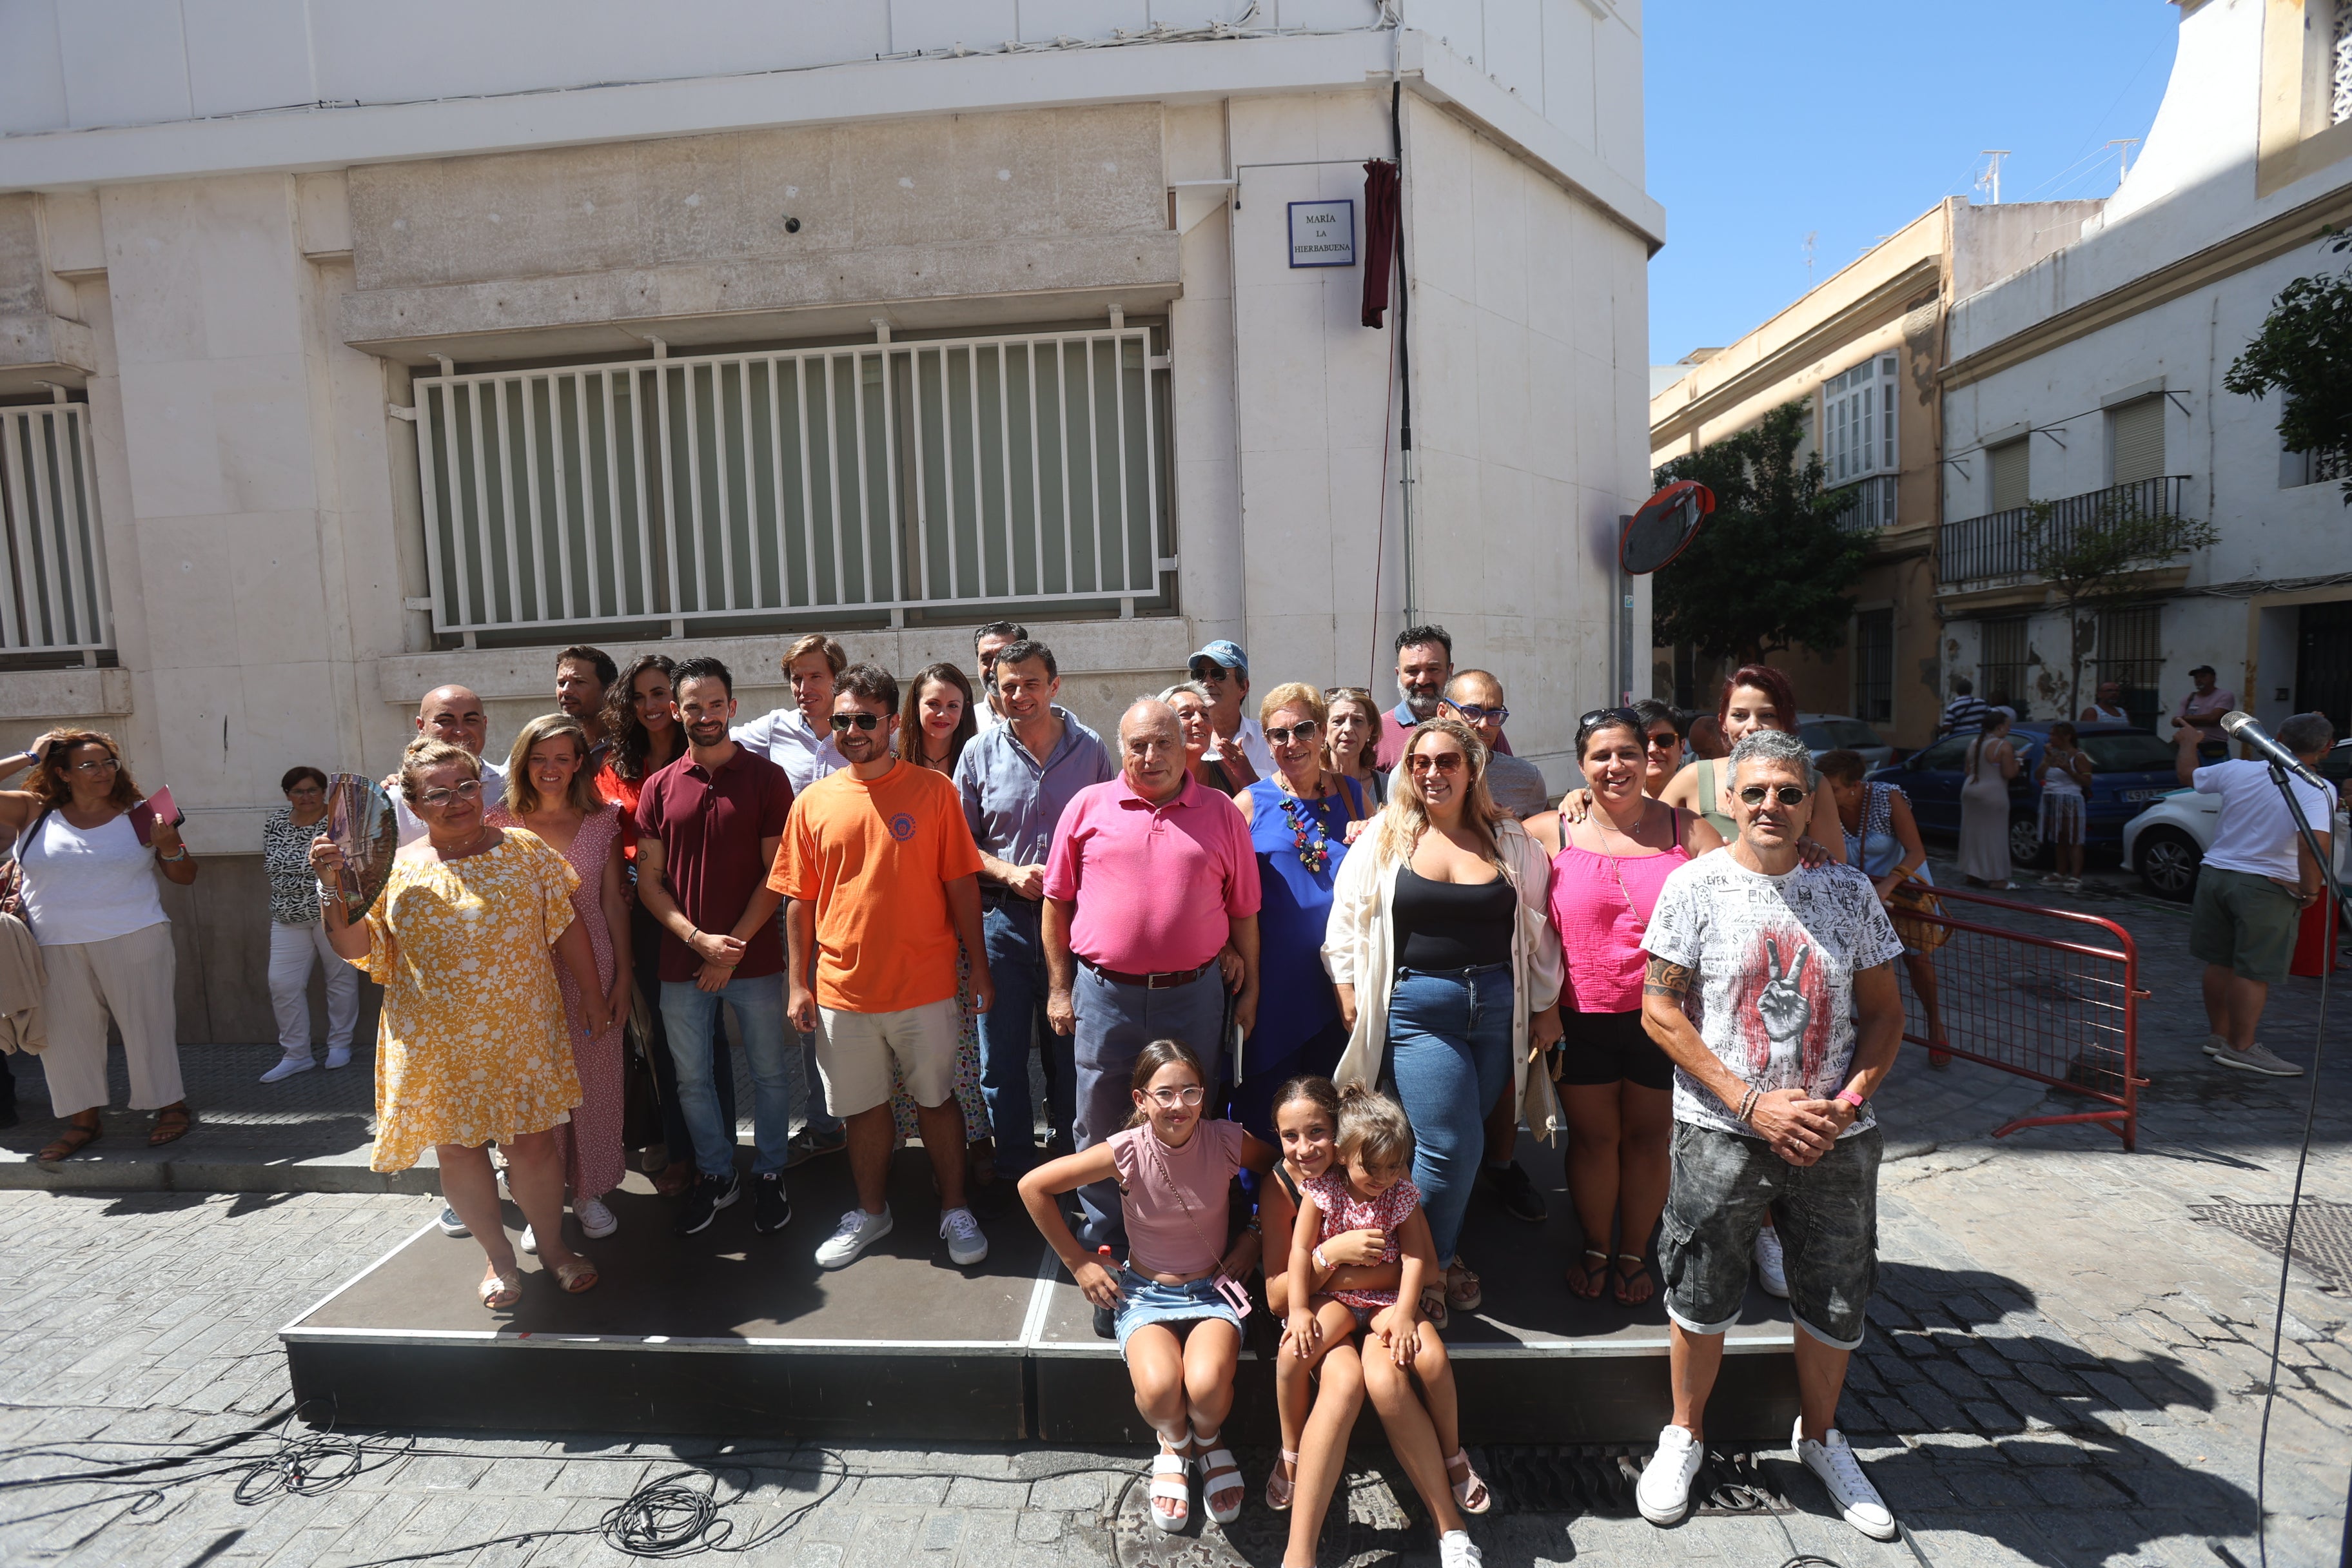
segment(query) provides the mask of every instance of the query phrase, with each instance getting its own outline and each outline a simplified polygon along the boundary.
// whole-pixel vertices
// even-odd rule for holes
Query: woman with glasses
[[[70,1120],[61,1135],[36,1155],[42,1163],[66,1159],[101,1136],[100,1110],[108,1104],[108,1027],[110,1018],[123,1037],[133,1110],[157,1110],[150,1146],[171,1144],[192,1127],[177,1053],[173,943],[153,871],[179,886],[193,884],[198,869],[177,827],[148,811],[110,735],[68,728],[41,737],[31,754],[38,769],[28,790],[0,793],[0,826],[16,831],[26,921],[40,948],[46,976],[42,1003],[49,1042],[40,1057],[54,1113]]]
[[[395,857],[385,886],[360,924],[352,924],[343,899],[330,893],[321,902],[330,944],[384,987],[377,1051],[377,1134],[370,1167],[381,1173],[411,1168],[428,1146],[436,1152],[444,1198],[484,1251],[488,1268],[476,1293],[486,1309],[509,1310],[520,1301],[521,1277],[502,1219],[488,1145],[495,1141],[506,1153],[508,1185],[536,1240],[541,1261],[567,1292],[585,1291],[598,1282],[595,1266],[562,1241],[564,1166],[554,1131],[582,1102],[573,1047],[604,1036],[612,1024],[603,977],[572,898],[582,879],[564,857],[527,829],[494,826],[484,818],[479,759],[451,743],[422,738],[408,746],[398,780],[404,796],[428,831]],[[324,835],[312,841],[312,867],[332,889],[343,858]],[[556,964],[568,970],[580,998],[578,1031],[569,1028]]]
[[[1263,897],[1259,913],[1261,997],[1253,1032],[1243,1045],[1225,1115],[1265,1141],[1275,1142],[1272,1093],[1281,1082],[1297,1075],[1329,1076],[1347,1042],[1337,999],[1321,961],[1336,879],[1348,850],[1350,825],[1367,819],[1372,808],[1360,786],[1329,770],[1324,763],[1325,704],[1313,687],[1289,682],[1271,689],[1261,701],[1259,721],[1276,770],[1234,798],[1251,829]]]
[[[263,1083],[276,1083],[317,1066],[311,1037],[308,988],[314,960],[323,963],[329,1019],[328,1069],[348,1066],[359,1005],[358,973],[335,956],[320,925],[316,879],[310,865],[309,846],[327,815],[327,775],[316,768],[299,765],[284,773],[280,785],[289,805],[269,815],[263,826],[264,864],[270,886],[270,955],[268,977],[282,1058],[260,1077]]]
[[[1188,679],[1161,691],[1159,698],[1177,713],[1188,775],[1207,787],[1231,798],[1237,794],[1220,763],[1206,762],[1206,753],[1213,739],[1211,711],[1214,700],[1203,683]]]
[[[1670,1168],[1673,1064],[1643,1030],[1642,1006],[1645,928],[1668,873],[1724,842],[1705,819],[1647,795],[1651,731],[1637,705],[1584,714],[1574,744],[1594,805],[1582,821],[1570,825],[1556,812],[1530,820],[1528,829],[1552,856],[1549,908],[1563,952],[1562,1037],[1553,1069],[1570,1131],[1567,1170],[1570,1193],[1585,1238],[1581,1260],[1567,1273],[1570,1292],[1589,1300],[1610,1289],[1620,1305],[1638,1306],[1655,1290],[1647,1262],[1650,1240],[1665,1201]]]
[[[1464,1216],[1484,1153],[1486,1116],[1507,1087],[1538,1137],[1551,1137],[1559,1119],[1547,1078],[1528,1079],[1529,1054],[1559,1041],[1561,947],[1546,909],[1550,868],[1546,854],[1522,826],[1495,805],[1483,783],[1484,746],[1461,721],[1441,717],[1420,722],[1406,742],[1385,811],[1339,868],[1323,955],[1351,1037],[1334,1078],[1339,1084],[1391,1082],[1415,1131],[1412,1180],[1422,1192],[1437,1256],[1447,1268],[1443,1289],[1424,1293],[1423,1313],[1443,1327],[1450,1308],[1475,1310],[1484,1299],[1479,1280],[1456,1255]]]
[[[1658,799],[1666,785],[1684,765],[1685,734],[1680,716],[1673,707],[1657,700],[1643,698],[1630,705],[1642,722],[1644,752],[1643,794]]]
[[[1323,693],[1327,706],[1325,764],[1334,773],[1353,781],[1374,807],[1386,804],[1390,776],[1376,766],[1382,714],[1381,705],[1368,689],[1353,687],[1327,688]]]

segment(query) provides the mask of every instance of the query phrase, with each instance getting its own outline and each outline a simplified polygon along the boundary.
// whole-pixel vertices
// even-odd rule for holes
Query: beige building
[[[1946,355],[1946,314],[1953,302],[2072,242],[2098,203],[2069,202],[1979,206],[1954,198],[1939,204],[1727,347],[1709,352],[1654,394],[1649,405],[1654,468],[1756,425],[1769,410],[1795,400],[1805,405],[1811,427],[1807,448],[1822,456],[1829,485],[1849,497],[1839,523],[1872,541],[1844,648],[1831,653],[1797,647],[1770,657],[1790,673],[1802,711],[1858,716],[1895,744],[1916,748],[1933,737],[1944,697],[1935,559],[1943,496],[1940,374]],[[1713,707],[1727,669],[1713,669],[1684,649],[1654,648],[1652,690],[1685,706]]]
[[[1016,616],[1057,647],[1073,707],[1099,725],[1216,637],[1245,644],[1258,679],[1389,683],[1389,639],[1408,619],[1437,621],[1510,685],[1516,747],[1563,776],[1572,716],[1618,687],[1614,521],[1644,493],[1645,264],[1664,220],[1643,189],[1639,8],[1618,0],[1110,0],[602,8],[593,27],[555,0],[471,8],[166,7],[169,26],[121,27],[114,9],[39,0],[0,9],[0,463],[8,577],[0,618],[0,746],[70,720],[120,735],[142,784],[173,786],[205,873],[175,905],[185,1039],[267,1038],[260,827],[289,764],[388,772],[425,689],[463,680],[489,700],[494,751],[552,699],[552,651],[571,642],[725,657],[752,714],[782,702],[777,650],[814,627],[898,671],[969,656],[974,623]],[[1411,379],[1394,309],[1363,325],[1367,160],[1400,159]]]

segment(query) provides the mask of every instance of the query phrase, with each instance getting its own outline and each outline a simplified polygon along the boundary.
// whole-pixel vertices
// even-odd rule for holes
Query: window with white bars
[[[0,558],[5,558],[5,578],[0,581],[0,654],[96,651],[111,647],[110,607],[86,405],[55,404],[0,408]]]
[[[667,621],[674,631],[740,629],[813,614],[866,616],[949,606],[1064,605],[1122,615],[1166,605],[1175,567],[1166,496],[1165,358],[1153,353],[1153,328],[1124,325],[1087,331],[884,342],[419,377],[415,384],[419,459],[436,632],[453,634]]]
[[[1865,361],[1824,384],[1823,455],[1832,486],[1875,473],[1894,473],[1896,469],[1896,356],[1889,353]]]
[[[2331,93],[2329,124],[2339,124],[2352,120],[2352,0],[2336,0],[2329,58]]]

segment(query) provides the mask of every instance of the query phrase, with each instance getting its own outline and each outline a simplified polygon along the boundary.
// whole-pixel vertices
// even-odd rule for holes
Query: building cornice
[[[1948,390],[1969,384],[2316,240],[2326,226],[2352,221],[2352,184],[2289,209],[2182,258],[2049,317],[1943,367],[1940,380]],[[2120,243],[2128,227],[2105,231]],[[2013,279],[2004,286],[2023,286]]]

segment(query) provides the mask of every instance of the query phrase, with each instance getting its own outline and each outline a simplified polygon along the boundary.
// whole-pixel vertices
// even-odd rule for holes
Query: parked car
[[[1882,767],[1893,763],[1895,748],[1865,722],[1851,716],[1799,712],[1797,732],[1816,759],[1829,751],[1843,749],[1860,752],[1867,768]]]
[[[2200,867],[2218,824],[2221,796],[2178,787],[2157,800],[2125,826],[2121,842],[2124,867],[2137,873],[2146,887],[2158,897],[2184,901],[2192,896]],[[2337,742],[2318,770],[2338,787],[2339,800],[2334,818],[2332,847],[2340,876],[2352,869],[2352,822],[2339,796],[2347,780],[2352,777],[2352,738]]]
[[[2121,847],[2124,826],[2156,799],[2179,788],[2173,743],[2145,729],[2120,723],[2075,725],[2082,746],[2091,761],[2095,774],[2086,801],[2086,847]],[[1968,749],[1977,736],[1971,732],[1949,736],[1869,776],[1874,781],[1895,784],[1906,792],[1923,834],[1957,838]],[[2021,867],[2038,863],[2046,850],[2039,833],[2039,785],[2034,780],[2053,721],[2036,721],[2013,724],[2009,733],[2022,763],[2011,789],[2010,856]]]

